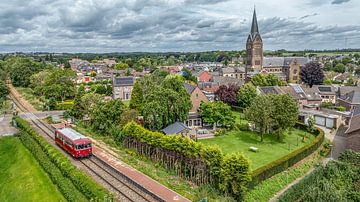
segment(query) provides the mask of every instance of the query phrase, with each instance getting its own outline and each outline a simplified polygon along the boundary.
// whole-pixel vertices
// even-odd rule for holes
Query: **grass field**
[[[53,201],[66,201],[66,200],[53,184],[51,180],[32,156],[30,152],[23,146],[20,140],[14,137],[4,137],[0,139],[0,201],[34,201],[39,202],[44,201],[48,202]]]
[[[16,90],[20,93],[22,97],[26,100],[37,110],[42,111],[43,109],[44,104],[39,98],[39,96],[36,96],[33,94],[33,90],[30,88],[28,88],[16,87]]]
[[[308,133],[297,129],[293,129],[289,135],[287,135],[283,142],[278,142],[275,138],[271,137],[265,137],[264,142],[260,142],[259,135],[253,132],[249,131],[238,131],[234,130],[229,132],[225,135],[216,137],[211,139],[206,139],[200,140],[198,141],[208,145],[219,145],[222,149],[224,153],[240,152],[250,159],[251,163],[251,169],[253,170],[265,165],[284,156],[292,151],[302,147],[310,142],[314,137]],[[259,150],[256,152],[249,151],[249,147],[257,147]],[[302,135],[307,134],[308,139],[304,142],[302,142]]]

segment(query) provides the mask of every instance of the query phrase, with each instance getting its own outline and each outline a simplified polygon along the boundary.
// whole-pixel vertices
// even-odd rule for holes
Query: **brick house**
[[[135,80],[135,78],[133,77],[116,77],[118,78],[113,78],[112,91],[113,95],[113,99],[120,99],[126,101],[130,100],[133,87]]]
[[[201,82],[210,82],[212,79],[212,75],[207,71],[203,71],[201,72],[200,72],[197,78],[198,81]]]
[[[337,102],[339,106],[341,106],[345,107],[347,111],[354,111],[356,107],[360,105],[360,87],[356,86],[357,87],[351,86],[346,86],[344,87],[340,87],[339,90]]]
[[[202,125],[202,120],[199,114],[199,110],[201,102],[205,102],[205,103],[209,102],[209,100],[205,94],[196,86],[186,83],[184,83],[184,86],[190,96],[190,99],[192,103],[192,108],[189,112],[189,114],[188,118],[185,122],[186,125],[191,128],[201,127]]]
[[[360,107],[357,107],[354,111],[352,116],[350,120],[349,127],[346,131],[345,134],[347,135],[346,140],[346,145],[347,149],[351,149],[355,151],[360,152]]]

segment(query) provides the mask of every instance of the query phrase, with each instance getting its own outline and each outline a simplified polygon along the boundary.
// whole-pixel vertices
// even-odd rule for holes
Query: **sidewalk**
[[[12,119],[12,115],[0,115],[0,136],[4,136],[13,135],[16,133],[17,133],[17,129],[10,124],[10,123]]]
[[[103,160],[115,168],[120,172],[124,174],[132,180],[163,200],[168,202],[169,201],[189,202],[189,200],[172,190],[168,188],[156,181],[144,174],[131,167],[118,159],[111,154],[99,147],[93,144],[93,151],[94,155]]]

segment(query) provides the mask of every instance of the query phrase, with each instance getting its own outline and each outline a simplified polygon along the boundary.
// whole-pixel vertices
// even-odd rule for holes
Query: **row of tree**
[[[7,75],[5,69],[4,71],[5,66],[5,62],[4,61],[0,61],[0,109],[2,109],[5,102],[6,98],[9,93],[9,91],[7,87],[5,82],[6,80]]]

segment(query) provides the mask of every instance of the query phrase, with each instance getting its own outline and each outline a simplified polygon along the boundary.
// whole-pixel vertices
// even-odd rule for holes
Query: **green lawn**
[[[39,96],[34,95],[33,90],[30,88],[16,87],[16,89],[22,96],[25,99],[37,110],[42,111],[43,109],[44,104],[41,100]]]
[[[259,135],[253,132],[249,131],[238,131],[234,130],[229,132],[225,135],[216,137],[211,139],[204,139],[198,141],[208,145],[219,145],[222,149],[224,153],[240,152],[250,159],[251,163],[251,168],[254,170],[284,156],[292,151],[297,149],[309,143],[314,137],[308,133],[297,129],[293,129],[291,133],[285,138],[283,142],[278,142],[275,138],[269,137],[265,137],[264,142],[260,142]],[[250,146],[256,147],[259,149],[256,153],[248,150]],[[302,135],[307,134],[308,139],[304,142],[302,142]]]
[[[66,201],[66,200],[53,184],[51,180],[32,156],[30,152],[23,146],[20,140],[14,137],[5,137],[0,139],[0,201],[34,201],[38,202],[42,201],[46,202],[55,201]]]

